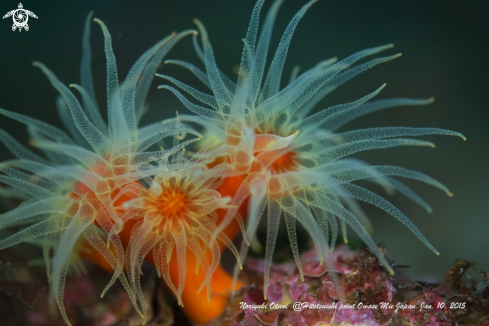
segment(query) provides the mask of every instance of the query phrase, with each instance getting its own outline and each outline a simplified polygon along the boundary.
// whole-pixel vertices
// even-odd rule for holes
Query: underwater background
[[[286,76],[296,64],[306,70],[321,60],[335,56],[340,59],[365,48],[391,43],[396,46],[385,55],[401,52],[403,56],[360,75],[341,87],[318,105],[317,110],[336,104],[354,101],[386,82],[387,86],[377,99],[393,97],[435,98],[435,102],[429,106],[395,108],[368,115],[346,125],[341,130],[383,126],[435,127],[462,132],[467,138],[466,142],[453,137],[427,136],[422,138],[436,143],[436,149],[408,147],[366,152],[356,156],[373,164],[398,165],[430,175],[446,185],[455,194],[453,198],[422,184],[405,181],[434,208],[431,215],[398,194],[389,200],[406,214],[442,255],[436,257],[410,231],[385,213],[371,206],[363,205],[374,226],[374,241],[385,243],[389,249],[388,257],[403,265],[410,265],[405,274],[424,280],[440,280],[457,257],[478,262],[483,269],[489,268],[489,114],[489,1],[421,1],[319,1],[302,19],[293,38],[285,66]],[[65,84],[79,83],[79,66],[81,55],[81,38],[84,20],[90,9],[107,24],[113,38],[113,45],[120,76],[125,76],[138,57],[157,41],[174,31],[195,28],[191,20],[198,17],[207,27],[219,67],[234,80],[241,55],[242,44],[255,0],[166,0],[162,1],[23,1],[24,8],[34,12],[40,19],[29,18],[29,31],[11,32],[12,18],[0,21],[0,107],[25,114],[61,127],[55,106],[57,93],[40,71],[30,65],[33,60],[44,62]],[[182,104],[169,92],[155,89],[163,80],[154,80],[148,99],[150,109],[140,125],[174,116],[176,111],[187,112]],[[102,34],[98,26],[92,26],[93,71],[99,104],[105,108],[105,60]],[[281,34],[290,19],[306,1],[289,0],[284,3],[277,19],[271,49],[277,45]],[[166,58],[198,62],[189,37],[177,45]],[[28,142],[24,125],[1,116],[0,127],[24,143]],[[195,87],[199,86],[188,72],[177,67],[162,66],[159,70]],[[18,2],[6,0],[0,3],[1,16],[18,6]],[[13,157],[4,147],[0,147],[0,162]],[[298,238],[307,249],[308,236]],[[287,243],[287,235],[282,232],[283,242]]]

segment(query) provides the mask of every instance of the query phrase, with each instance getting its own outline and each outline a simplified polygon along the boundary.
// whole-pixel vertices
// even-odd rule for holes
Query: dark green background
[[[400,196],[391,197],[392,202],[405,212],[441,253],[440,257],[435,256],[402,225],[379,210],[365,206],[374,226],[376,242],[384,241],[390,249],[389,256],[401,264],[411,266],[410,273],[426,280],[440,279],[457,256],[479,262],[484,268],[489,269],[489,190],[489,134],[489,1],[333,1],[319,0],[306,15],[296,30],[286,63],[286,77],[296,63],[307,69],[320,60],[334,56],[341,58],[368,47],[394,42],[397,46],[385,54],[403,53],[402,57],[365,73],[346,84],[320,104],[319,108],[358,99],[386,82],[387,86],[378,98],[396,97],[437,98],[430,106],[398,108],[379,112],[350,123],[343,130],[374,126],[429,126],[455,130],[464,133],[468,141],[450,137],[425,137],[437,143],[437,148],[401,148],[365,153],[358,156],[375,164],[395,164],[426,173],[446,184],[455,195],[452,199],[432,187],[409,182],[435,209],[431,216]],[[23,1],[24,8],[35,12],[40,19],[29,18],[29,32],[11,32],[12,18],[0,20],[0,107],[20,112],[59,126],[54,105],[56,93],[39,70],[30,66],[33,60],[45,62],[65,84],[79,83],[79,64],[81,56],[81,37],[84,20],[90,9],[106,23],[113,37],[113,44],[121,80],[140,55],[153,44],[171,32],[194,27],[191,19],[199,17],[208,29],[220,68],[233,78],[233,67],[239,64],[242,46],[254,0],[168,0],[162,1]],[[180,103],[168,92],[156,90],[157,80],[149,94],[150,112],[143,123],[175,115],[174,110],[185,111]],[[98,26],[94,24],[92,34],[94,57],[93,67],[99,104],[105,108],[105,63],[102,34]],[[274,49],[284,28],[293,15],[306,1],[289,0],[284,3],[277,21],[272,47]],[[166,57],[198,62],[188,37]],[[25,127],[1,116],[0,126],[19,139],[26,141]],[[181,69],[165,67],[159,70],[194,85],[197,80]],[[1,1],[0,15],[18,7],[17,1]],[[0,159],[5,160],[12,156],[1,146]]]

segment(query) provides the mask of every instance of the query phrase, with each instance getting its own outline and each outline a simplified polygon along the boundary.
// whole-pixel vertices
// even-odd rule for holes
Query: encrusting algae
[[[196,323],[208,322],[222,313],[227,304],[229,294],[244,285],[237,278],[252,243],[257,243],[256,234],[262,216],[267,217],[267,235],[263,268],[263,298],[272,300],[269,289],[273,253],[283,215],[299,279],[303,282],[307,274],[302,265],[298,249],[297,222],[304,227],[312,239],[319,265],[329,268],[327,261],[340,233],[346,243],[347,225],[354,230],[389,274],[394,270],[370,235],[371,224],[356,201],[369,203],[387,212],[407,227],[432,251],[439,254],[412,222],[386,199],[353,183],[361,179],[379,184],[389,193],[400,192],[430,212],[432,207],[396,177],[417,180],[436,187],[451,196],[447,187],[427,175],[397,166],[373,165],[348,157],[360,151],[406,146],[435,146],[430,142],[409,138],[433,134],[465,137],[457,132],[434,128],[385,127],[335,132],[351,120],[376,111],[397,106],[430,104],[433,100],[401,98],[370,100],[381,92],[385,84],[354,102],[336,105],[312,114],[320,100],[353,77],[379,64],[398,58],[400,54],[377,58],[355,65],[359,60],[393,48],[390,44],[363,50],[341,60],[334,58],[323,61],[301,74],[295,68],[286,87],[280,88],[284,64],[293,33],[300,20],[316,0],[306,3],[288,24],[268,68],[266,63],[273,26],[283,0],[273,1],[259,34],[259,16],[264,0],[259,0],[255,5],[246,37],[237,82],[232,81],[217,67],[209,37],[203,23],[194,19],[198,29],[171,34],[146,51],[134,64],[124,82],[120,84],[109,31],[103,22],[97,19],[104,36],[107,71],[107,123],[102,117],[96,100],[91,69],[90,31],[92,12],[88,15],[84,30],[81,85],[70,84],[81,96],[81,102],[44,64],[35,62],[61,96],[57,101],[58,111],[68,133],[41,121],[0,108],[0,114],[25,124],[31,138],[30,144],[43,152],[41,156],[28,149],[0,129],[0,140],[18,159],[0,163],[2,196],[22,200],[18,207],[0,216],[0,228],[28,225],[24,229],[0,241],[0,250],[41,236],[44,241],[43,252],[50,284],[50,298],[56,302],[65,322],[71,325],[63,303],[64,286],[70,263],[87,257],[114,275],[101,296],[118,280],[122,283],[136,311],[144,319],[148,310],[141,283],[142,265],[145,260],[150,262],[190,319]],[[175,118],[138,127],[145,110],[145,100],[154,75],[163,58],[178,41],[191,34],[197,55],[203,63],[205,72],[191,63],[179,60],[165,60],[190,70],[212,93],[204,93],[170,76],[155,74],[173,84],[158,87],[171,91],[192,114],[178,114]],[[222,249],[230,249],[238,261],[232,278],[220,264]],[[174,141],[168,150],[156,149],[159,141],[170,135]],[[194,104],[174,87],[182,90],[205,106]],[[244,238],[238,251],[233,240],[241,232]],[[194,131],[192,125],[197,125],[201,132]]]

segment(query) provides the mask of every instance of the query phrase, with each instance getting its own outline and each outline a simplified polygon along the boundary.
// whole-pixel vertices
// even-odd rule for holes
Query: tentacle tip
[[[435,147],[436,149],[436,145],[432,143],[429,145],[429,146],[434,149]]]
[[[40,62],[36,61],[33,61],[32,64],[32,66],[37,67],[39,66]]]
[[[433,103],[435,100],[435,98],[433,97],[431,97],[428,99],[429,103]]]
[[[454,197],[454,194],[450,192],[448,194],[449,197]]]
[[[192,22],[196,25],[197,25],[198,29],[201,30],[199,29],[203,28],[203,26],[201,22],[198,18],[194,18],[193,20],[192,18]],[[202,37],[205,37],[205,35],[202,35]]]

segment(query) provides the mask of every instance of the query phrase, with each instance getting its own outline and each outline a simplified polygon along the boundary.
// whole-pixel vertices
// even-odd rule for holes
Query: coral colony
[[[146,51],[133,66],[124,81],[120,84],[110,33],[103,22],[88,15],[84,29],[80,85],[65,85],[42,63],[34,62],[60,94],[56,104],[67,132],[41,121],[4,109],[0,113],[27,126],[31,145],[44,154],[38,155],[0,129],[0,140],[17,158],[0,164],[1,196],[22,201],[20,205],[0,216],[0,228],[24,227],[0,242],[0,250],[36,238],[43,239],[43,254],[50,286],[51,303],[56,303],[65,322],[71,325],[64,303],[65,281],[70,268],[81,268],[81,258],[91,259],[113,275],[102,293],[102,297],[115,282],[121,282],[138,314],[145,319],[148,307],[141,284],[142,262],[150,262],[190,319],[197,323],[207,322],[221,314],[227,303],[227,294],[244,286],[238,275],[251,246],[257,243],[256,234],[261,219],[266,218],[265,260],[261,269],[264,299],[273,300],[277,296],[269,286],[273,281],[273,255],[280,223],[285,223],[299,279],[309,276],[301,263],[296,229],[298,222],[311,237],[318,266],[327,266],[339,233],[346,242],[347,225],[356,232],[388,275],[394,271],[369,233],[370,225],[356,201],[369,203],[389,213],[407,227],[434,253],[439,254],[412,222],[386,199],[354,183],[361,179],[379,184],[389,192],[400,192],[430,212],[430,206],[396,177],[418,180],[440,189],[451,196],[451,192],[441,183],[422,173],[396,166],[372,165],[349,156],[360,151],[405,146],[435,146],[430,142],[406,137],[438,134],[464,137],[461,133],[435,128],[385,127],[335,132],[351,120],[376,111],[397,106],[430,104],[433,100],[400,98],[372,100],[386,85],[351,103],[340,104],[317,111],[316,104],[333,90],[357,75],[377,65],[398,58],[400,54],[379,57],[357,64],[360,60],[390,49],[392,44],[362,50],[342,60],[326,59],[303,73],[294,68],[286,86],[281,88],[283,68],[293,33],[300,20],[315,1],[305,4],[289,23],[268,67],[266,63],[274,22],[283,0],[273,1],[259,33],[259,16],[264,0],[259,0],[254,7],[244,44],[238,78],[235,83],[217,67],[209,37],[202,22],[194,20],[198,29],[171,34]],[[171,119],[140,127],[139,122],[145,111],[145,99],[157,68],[171,48],[185,36],[192,36],[194,48],[206,70],[188,62],[173,59],[165,62],[190,70],[211,92],[203,93],[171,76],[156,74],[171,84],[158,87],[172,92],[192,114],[181,114]],[[90,37],[92,20],[101,27],[104,37],[107,72],[107,123],[103,118],[96,99],[92,80]],[[220,264],[221,251],[228,247],[238,260],[232,278]],[[158,149],[161,139],[173,138],[172,146]],[[232,242],[240,232],[243,238],[238,250]]]

